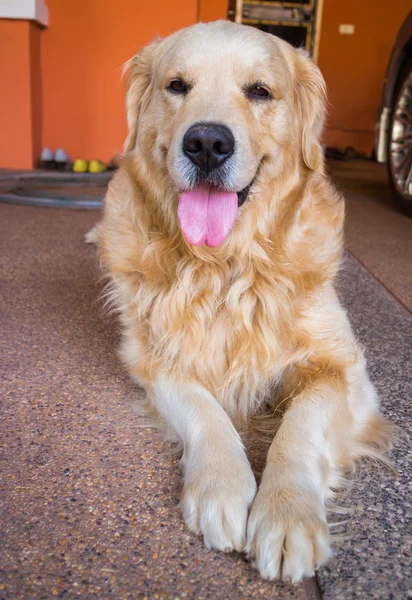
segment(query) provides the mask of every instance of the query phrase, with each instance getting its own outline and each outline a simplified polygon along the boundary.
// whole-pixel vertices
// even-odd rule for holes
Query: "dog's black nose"
[[[183,150],[185,155],[206,174],[219,167],[229,158],[233,155],[235,147],[235,141],[232,133],[229,128],[223,125],[214,123],[197,123],[190,127],[184,136],[183,141]]]

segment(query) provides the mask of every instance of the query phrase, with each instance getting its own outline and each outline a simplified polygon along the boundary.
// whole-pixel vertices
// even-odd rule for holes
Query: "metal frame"
[[[252,5],[256,5],[274,7],[297,8],[303,8],[301,7],[310,8],[314,7],[315,0],[311,0],[307,3],[289,2],[276,1],[254,0],[247,0],[246,4]]]
[[[264,25],[285,26],[290,27],[307,28],[306,37],[305,49],[310,52],[311,41],[312,25],[310,22],[306,23],[302,23],[287,21],[275,21],[260,19],[253,19],[243,18],[242,23],[248,25],[256,25],[260,24]]]
[[[310,52],[314,61],[317,62],[319,53],[319,48],[323,7],[323,0],[310,0],[310,2],[304,4],[296,2],[284,2],[277,0],[271,2],[267,0],[229,0],[228,14],[228,18],[238,23],[243,23],[249,25],[268,25],[294,27],[302,27],[306,29],[306,34],[305,49]],[[258,19],[254,18],[243,17],[243,11],[244,5],[259,6],[263,6],[275,8],[305,8],[315,10],[314,18],[310,21],[304,22],[298,22],[279,20]]]

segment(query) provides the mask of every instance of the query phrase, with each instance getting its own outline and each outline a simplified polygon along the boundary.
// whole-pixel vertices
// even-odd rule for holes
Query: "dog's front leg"
[[[277,578],[290,579],[295,582],[306,576],[312,575],[316,567],[326,561],[330,555],[328,526],[326,520],[325,503],[334,474],[350,457],[347,453],[355,428],[348,402],[348,390],[344,372],[330,370],[308,379],[291,403],[268,453],[267,463],[257,495],[252,507],[248,524],[247,551],[264,578],[273,579]]]
[[[188,527],[196,533],[202,533],[207,547],[225,551],[235,550],[240,551],[244,549],[248,509],[256,493],[256,482],[239,436],[228,416],[211,394],[199,385],[173,382],[169,379],[159,379],[148,391],[152,401],[158,411],[166,421],[176,432],[182,441],[184,449],[182,463],[184,474],[184,486],[181,501],[182,513]]]

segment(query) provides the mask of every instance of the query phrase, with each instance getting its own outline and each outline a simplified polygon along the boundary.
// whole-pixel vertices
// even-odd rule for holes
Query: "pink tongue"
[[[212,188],[199,187],[194,190],[182,193],[179,200],[178,211],[178,215],[181,227],[187,241],[192,244],[198,246],[205,244],[210,247],[214,247],[219,245],[224,241],[232,227],[236,217],[238,208],[238,198],[236,192],[226,192]]]

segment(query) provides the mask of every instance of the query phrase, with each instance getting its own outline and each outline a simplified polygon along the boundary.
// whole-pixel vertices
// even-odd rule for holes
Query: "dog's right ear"
[[[127,72],[126,114],[127,115],[128,133],[123,147],[124,153],[132,151],[136,144],[136,140],[139,118],[143,109],[148,102],[150,95],[150,90],[152,85],[155,59],[158,48],[162,40],[160,38],[155,40],[145,47],[124,65],[124,73]]]

